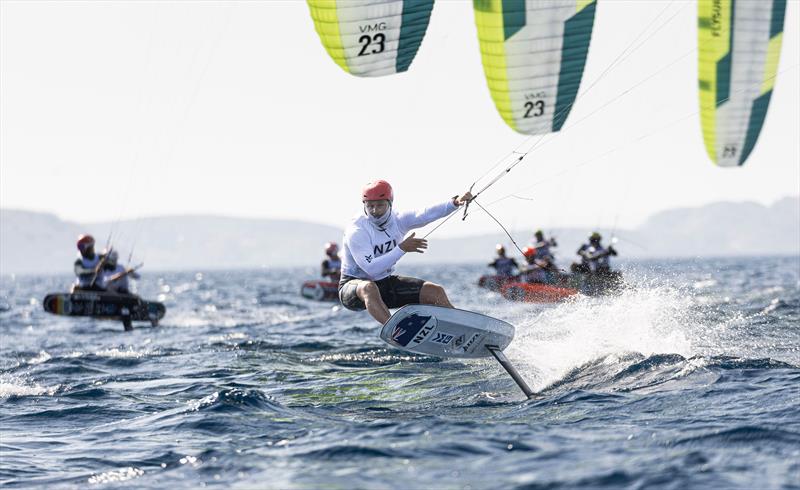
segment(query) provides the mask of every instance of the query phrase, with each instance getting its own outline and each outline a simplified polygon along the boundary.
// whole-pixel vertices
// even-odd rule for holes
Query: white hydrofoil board
[[[469,311],[429,305],[419,305],[415,304],[403,307],[395,312],[382,329],[380,337],[391,345],[404,350],[416,353],[442,357],[475,358],[493,356],[487,346],[493,346],[501,350],[505,349],[514,338],[515,330],[513,325],[492,317]]]

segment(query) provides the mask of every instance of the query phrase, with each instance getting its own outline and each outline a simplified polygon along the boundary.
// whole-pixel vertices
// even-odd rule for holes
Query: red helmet
[[[78,237],[77,246],[78,250],[82,252],[90,247],[95,246],[95,239],[91,235],[83,234]]]
[[[338,253],[339,248],[336,242],[327,242],[325,245],[325,253],[329,255],[333,255],[337,253]]]
[[[522,252],[525,257],[528,258],[534,257],[536,253],[536,249],[533,247],[527,246],[529,247],[524,248]]]
[[[366,185],[362,190],[362,201],[383,200],[393,201],[393,191],[391,185],[387,182],[383,180],[377,180]]]

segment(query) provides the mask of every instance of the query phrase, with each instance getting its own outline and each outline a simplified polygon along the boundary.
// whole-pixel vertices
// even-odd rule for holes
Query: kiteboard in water
[[[301,287],[301,295],[306,298],[321,301],[334,301],[338,300],[338,283],[325,281],[305,281]]]
[[[381,330],[380,337],[392,346],[415,353],[443,357],[472,358],[494,357],[509,374],[529,399],[534,394],[502,351],[513,341],[515,330],[514,326],[504,321],[486,315],[464,310],[428,305],[413,304],[405,306],[396,311]]]
[[[501,350],[505,349],[513,340],[515,331],[514,326],[504,321],[471,311],[428,305],[415,304],[406,306],[396,311],[383,327],[380,335],[383,340],[396,347],[415,353],[445,357],[474,358],[493,356],[487,346]]]
[[[44,311],[58,315],[92,317],[102,319],[121,320],[126,330],[130,330],[132,321],[148,321],[154,326],[165,316],[166,308],[162,303],[146,301],[134,295],[127,295],[97,291],[76,291],[72,293],[58,293],[48,294],[42,302]]]

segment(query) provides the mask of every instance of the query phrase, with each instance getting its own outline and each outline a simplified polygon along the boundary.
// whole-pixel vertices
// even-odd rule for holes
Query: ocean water
[[[334,304],[305,300],[297,294],[301,281],[315,277],[312,269],[174,273],[143,272],[139,293],[165,302],[168,312],[161,326],[124,333],[119,323],[52,316],[41,310],[45,293],[65,290],[71,277],[3,277],[0,281],[0,484],[9,488],[43,487],[224,488],[325,489],[800,488],[800,257],[633,262],[622,264],[628,286],[619,296],[575,299],[554,306],[511,303],[474,285],[485,269],[479,265],[401,268],[403,272],[443,283],[456,306],[496,316],[517,325],[516,339],[505,352],[538,395],[528,401],[494,359],[460,361],[411,355],[391,348],[378,338],[379,326],[364,313],[348,312]]]

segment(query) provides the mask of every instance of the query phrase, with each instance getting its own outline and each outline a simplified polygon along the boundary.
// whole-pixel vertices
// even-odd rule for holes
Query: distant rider
[[[367,310],[374,319],[383,324],[391,317],[389,309],[416,303],[429,304],[453,308],[443,287],[417,278],[393,275],[395,265],[407,252],[423,253],[427,246],[427,240],[415,237],[415,232],[405,237],[409,231],[426,225],[450,214],[463,204],[472,199],[470,192],[419,211],[397,212],[392,207],[394,195],[391,185],[387,181],[379,180],[365,186],[361,192],[364,214],[354,217],[345,229],[343,251],[342,276],[339,286],[339,297],[343,306],[351,310]]]
[[[519,266],[515,259],[507,257],[505,247],[501,244],[496,244],[496,250],[497,256],[494,261],[488,264],[489,267],[493,267],[496,271],[496,275],[504,277],[511,277],[516,275],[519,268]]]
[[[79,236],[77,243],[77,247],[79,255],[74,264],[74,271],[77,278],[72,290],[103,290],[99,283],[103,259],[101,255],[94,253],[95,240],[91,235],[85,234]]]
[[[334,242],[329,242],[325,244],[325,249],[326,259],[322,261],[321,268],[321,274],[323,278],[328,278],[330,282],[339,282],[341,274],[341,269],[342,263],[339,254],[339,246]]]
[[[132,294],[129,288],[129,278],[136,279],[140,278],[133,268],[126,268],[118,263],[118,252],[112,249],[109,251],[105,252],[105,262],[102,267],[100,285],[109,292],[114,292],[128,295]]]
[[[610,256],[617,256],[617,251],[611,246],[605,247],[601,244],[602,236],[597,232],[593,232],[589,237],[589,243],[581,245],[577,253],[581,258],[581,264],[573,263],[572,268],[573,272],[586,273],[607,274],[611,272],[609,260]]]
[[[551,251],[551,247],[557,247],[556,240],[552,237],[546,240],[543,231],[540,229],[534,233],[534,242],[532,245],[536,252],[536,260],[545,261],[553,267],[551,268],[556,268],[555,263],[555,258],[553,252]]]
[[[538,249],[529,246],[522,250],[526,260],[526,264],[522,270],[522,278],[523,282],[534,283],[550,283],[554,282],[554,277],[558,271],[554,264],[550,261],[548,257],[553,257],[550,255],[543,258],[538,258]]]

